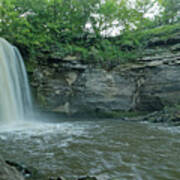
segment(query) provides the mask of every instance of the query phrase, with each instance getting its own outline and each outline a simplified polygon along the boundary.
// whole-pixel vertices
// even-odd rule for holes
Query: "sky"
[[[118,24],[118,21],[114,21],[114,23],[113,21],[114,27],[107,29],[109,30],[104,31],[103,30],[101,34],[105,36],[116,36],[120,34],[123,29],[123,27],[121,26],[117,26],[119,27],[115,26]],[[157,1],[156,0],[152,0],[152,2],[155,2],[153,6],[149,8],[148,12],[143,16],[150,19],[152,19],[157,15],[158,15],[161,10],[159,5]],[[92,24],[88,23],[87,22],[86,27],[89,30],[87,31],[92,31],[91,25]],[[134,7],[132,6],[134,5],[136,0],[131,0],[132,5],[131,3],[130,6]],[[106,0],[102,0],[102,3],[106,2],[104,1]],[[93,15],[96,16],[98,19],[98,15]]]

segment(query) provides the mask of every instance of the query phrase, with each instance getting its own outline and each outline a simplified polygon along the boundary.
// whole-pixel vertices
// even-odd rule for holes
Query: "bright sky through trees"
[[[163,10],[163,8],[162,8],[157,0],[131,0],[129,1],[127,0],[127,5],[126,3],[127,8],[131,8],[135,9],[139,7],[136,6],[141,6],[138,11],[143,13],[143,17],[146,18],[150,19],[154,19],[154,17],[158,16]],[[124,28],[124,26],[119,24],[121,23],[117,20],[113,20],[113,22],[111,22],[111,27],[101,31],[101,34],[104,36],[116,36],[121,34],[121,32]],[[109,1],[110,2],[114,2],[118,4],[124,0],[101,0],[101,4],[105,4]],[[86,25],[86,29],[91,32],[92,32],[92,27],[91,23],[87,23]],[[92,16],[98,20],[99,18],[100,20],[100,15],[98,14],[92,14]],[[137,27],[132,23],[130,23],[130,25],[132,29],[136,29]],[[106,23],[106,21],[104,21],[104,26]],[[98,24],[97,25],[98,27]]]
[[[32,58],[38,56],[37,52],[40,54],[44,52],[53,52],[63,58],[68,55],[74,55],[80,57],[83,59],[93,59],[104,60],[108,58],[112,60],[127,59],[127,54],[132,60],[133,53],[129,56],[129,51],[138,48],[143,45],[140,41],[147,39],[143,36],[150,35],[146,32],[150,29],[153,29],[166,25],[180,22],[180,17],[178,16],[180,7],[180,0],[103,0],[36,0],[0,0],[0,36],[3,37],[19,47],[24,54],[28,55]],[[113,36],[115,38],[109,38]]]

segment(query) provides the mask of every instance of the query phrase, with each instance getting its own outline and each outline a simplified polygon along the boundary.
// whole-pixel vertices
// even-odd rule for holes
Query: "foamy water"
[[[63,176],[70,180],[75,179],[76,177],[88,175],[96,176],[103,180],[116,178],[126,180],[132,179],[139,180],[148,180],[157,179],[155,180],[168,179],[179,180],[180,176],[180,159],[179,155],[180,145],[180,132],[178,127],[167,127],[163,125],[157,125],[151,124],[123,122],[116,120],[92,121],[76,121],[56,123],[44,123],[30,122],[11,126],[5,126],[0,132],[0,148],[1,146],[0,153],[7,159],[13,160],[34,168],[39,172],[38,177],[32,179],[45,180],[52,176]]]

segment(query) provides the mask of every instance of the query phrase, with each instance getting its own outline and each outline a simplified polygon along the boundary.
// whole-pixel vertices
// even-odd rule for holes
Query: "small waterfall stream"
[[[9,123],[18,121],[20,120],[24,120],[27,116],[28,114],[32,113],[32,104],[29,86],[27,76],[26,70],[24,65],[23,60],[17,48],[13,46],[5,40],[1,38],[0,39],[0,122],[5,122]]]

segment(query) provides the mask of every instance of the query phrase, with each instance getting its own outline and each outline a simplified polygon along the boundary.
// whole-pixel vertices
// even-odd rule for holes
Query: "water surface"
[[[81,176],[89,175],[96,176],[104,180],[108,179],[131,180],[180,180],[180,128],[176,127],[169,127],[165,125],[161,125],[144,123],[123,122],[118,120],[103,120],[99,121],[95,120],[87,121],[68,121],[57,123],[39,123],[35,122],[18,124],[9,126],[1,126],[0,135],[0,152],[4,158],[13,161],[22,163],[33,168],[38,169],[39,175],[38,180],[45,180],[52,176],[56,177],[60,175],[65,177],[69,180]]]

